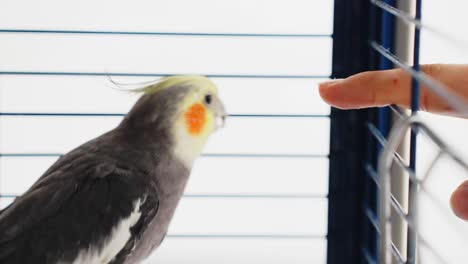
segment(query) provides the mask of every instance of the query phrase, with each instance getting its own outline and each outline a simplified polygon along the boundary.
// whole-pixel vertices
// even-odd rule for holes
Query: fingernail
[[[334,90],[329,88],[332,87],[341,82],[344,79],[332,79],[334,80],[330,80],[320,83],[318,87],[319,89],[320,96],[326,101],[327,101],[328,94]]]
[[[330,80],[320,83],[319,82],[319,87],[324,87],[326,88],[332,85],[333,84],[335,84],[340,82],[344,79],[332,79],[334,80]]]

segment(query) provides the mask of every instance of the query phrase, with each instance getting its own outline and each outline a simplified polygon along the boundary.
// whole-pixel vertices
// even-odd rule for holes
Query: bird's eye
[[[209,105],[209,103],[210,105],[212,101],[212,97],[209,93],[208,95],[205,95],[204,99],[205,103]]]

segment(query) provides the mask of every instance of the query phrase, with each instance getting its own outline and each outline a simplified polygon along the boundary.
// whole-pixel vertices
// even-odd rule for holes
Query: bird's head
[[[172,146],[174,154],[188,167],[190,168],[195,160],[200,154],[209,137],[215,130],[224,125],[226,114],[225,108],[218,96],[218,90],[214,83],[204,76],[172,76],[163,78],[156,83],[137,90],[144,94],[126,117],[134,122],[138,123],[144,127],[148,127],[158,130],[167,130],[173,144]]]

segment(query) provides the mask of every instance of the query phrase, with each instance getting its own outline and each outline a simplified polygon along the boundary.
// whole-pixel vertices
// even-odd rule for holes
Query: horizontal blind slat
[[[326,263],[326,240],[301,239],[299,240],[272,240],[268,239],[260,240],[228,239],[217,239],[215,240],[167,238],[160,249],[158,253],[150,257],[145,263],[189,264],[193,264],[195,258],[199,263],[210,264],[219,264],[221,259],[223,264],[252,263],[260,263],[278,264],[291,263],[292,259],[295,264]]]
[[[170,36],[134,36],[130,37],[117,35],[106,36],[86,35],[50,35],[46,34],[36,35],[13,33],[9,34],[0,34],[0,44],[2,42],[0,71],[60,71],[111,72],[128,72],[178,74],[244,74],[287,75],[317,75],[328,76],[331,72],[331,38],[309,39],[293,38],[272,40],[263,38],[248,39],[235,37],[217,38],[212,38],[189,36],[180,37]]]
[[[324,155],[328,154],[329,118],[312,119],[294,118],[258,118],[252,119],[247,118],[237,119],[233,118],[227,120],[226,127],[213,134],[205,149],[205,153],[254,154],[258,153],[279,154],[291,154]],[[25,117],[9,116],[0,116],[0,145],[1,153],[14,153],[18,152],[35,153],[64,153],[87,141],[116,127],[120,121],[122,117],[84,117],[73,119],[66,117],[43,117],[29,116]]]
[[[38,29],[93,30],[147,31],[206,32],[214,33],[225,32],[236,33],[240,32],[259,33],[331,34],[333,25],[333,0],[277,0],[273,1],[257,0],[220,1],[212,0],[200,0],[196,1],[184,0],[159,1],[143,0],[138,2],[102,0],[98,2],[90,0],[63,3],[65,2],[57,0],[49,0],[38,2],[33,2],[22,0],[7,0],[2,2],[2,7],[0,11],[0,26],[4,28]]]
[[[125,113],[130,109],[139,96],[118,90],[106,77],[72,76],[50,76],[0,75],[0,112],[46,112],[55,113],[59,112],[82,113]],[[232,114],[259,114],[328,115],[331,108],[322,101],[315,86],[324,79],[313,80],[309,79],[253,79],[231,78],[211,78],[219,88],[220,97],[223,101],[228,112]],[[116,82],[136,85],[122,85],[121,89],[129,89],[144,86],[136,83],[151,82],[158,78],[126,77],[112,77]],[[102,104],[103,98],[106,98],[106,103]]]
[[[326,197],[328,190],[328,158],[282,158],[226,157],[220,158],[202,157],[195,164],[186,190],[186,194],[253,195],[270,195],[305,196],[309,195]],[[20,194],[27,190],[58,157],[0,157],[0,194]]]

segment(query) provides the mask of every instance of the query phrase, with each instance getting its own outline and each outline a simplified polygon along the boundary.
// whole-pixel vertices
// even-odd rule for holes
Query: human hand
[[[373,107],[379,107],[394,104],[407,108],[410,106],[410,91],[411,77],[401,69],[396,69],[392,70],[365,72],[354,75],[346,79],[333,80],[320,84],[319,89],[320,94],[323,100],[334,107],[341,109],[355,109]],[[421,70],[433,78],[444,84],[455,93],[464,98],[468,99],[468,65],[448,65],[434,64],[421,66]],[[457,116],[457,112],[440,98],[422,85],[420,91],[420,110],[436,113]],[[450,200],[453,211],[460,218],[468,221],[468,181],[464,181],[452,195]]]

